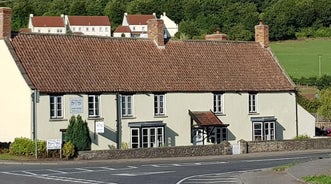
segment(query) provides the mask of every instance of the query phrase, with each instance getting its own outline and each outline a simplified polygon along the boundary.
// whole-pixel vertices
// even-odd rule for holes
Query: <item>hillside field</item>
[[[271,49],[276,56],[288,75],[295,78],[308,77],[318,77],[321,73],[321,75],[331,75],[331,39],[310,39],[306,40],[286,41],[275,42],[271,42]]]

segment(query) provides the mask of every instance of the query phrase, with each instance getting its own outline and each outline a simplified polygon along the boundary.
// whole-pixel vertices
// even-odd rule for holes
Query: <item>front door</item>
[[[201,129],[196,129],[194,130],[193,145],[203,145],[203,130]]]
[[[275,123],[273,122],[264,122],[264,140],[275,140]]]

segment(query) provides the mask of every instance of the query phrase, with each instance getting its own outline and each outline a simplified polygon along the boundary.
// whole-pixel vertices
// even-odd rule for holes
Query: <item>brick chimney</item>
[[[11,18],[12,12],[11,8],[5,7],[0,7],[0,39],[9,38],[11,37]]]
[[[164,35],[164,25],[163,20],[159,19],[149,19],[147,22],[148,37],[149,39],[153,39],[156,43],[158,47],[163,47],[165,46]]]
[[[227,36],[226,34],[222,34],[220,31],[220,28],[218,28],[217,27],[216,32],[217,33],[208,35],[205,36],[205,40],[227,40]]]
[[[263,24],[261,20],[258,25],[255,26],[255,42],[259,42],[262,46],[263,47],[265,48],[269,47],[269,28],[268,26]]]

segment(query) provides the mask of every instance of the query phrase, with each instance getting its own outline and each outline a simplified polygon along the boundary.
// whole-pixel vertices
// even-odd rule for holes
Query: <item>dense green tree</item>
[[[103,1],[101,0],[86,0],[85,3],[86,11],[86,15],[91,16],[100,16],[104,15],[104,10]]]
[[[69,10],[69,15],[79,15],[83,16],[86,15],[86,5],[84,0],[74,0],[71,4]]]
[[[161,5],[159,2],[159,0],[135,0],[128,3],[126,11],[130,14],[149,14],[156,13],[157,15],[161,14]]]
[[[86,121],[83,121],[81,116],[79,114],[77,117],[73,116],[71,117],[70,121],[65,138],[65,142],[69,142],[70,141],[74,144],[77,151],[91,150],[91,140],[88,126]]]
[[[111,22],[113,30],[114,29],[119,25],[121,24],[123,19],[124,13],[126,10],[126,4],[123,3],[122,0],[112,0],[108,2],[104,10],[104,14],[109,17],[109,18]]]
[[[328,119],[331,119],[331,88],[326,88],[328,89],[325,89],[320,92],[319,99],[320,105],[318,109],[318,114],[323,116],[324,117]]]
[[[17,31],[21,28],[26,27],[28,26],[29,16],[32,12],[33,14],[33,9],[31,5],[31,0],[22,0],[18,1],[13,1],[12,8],[13,13],[12,20],[12,30]]]

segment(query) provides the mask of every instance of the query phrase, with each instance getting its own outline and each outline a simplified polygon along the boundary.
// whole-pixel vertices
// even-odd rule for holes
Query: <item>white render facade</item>
[[[138,147],[178,146],[192,145],[191,138],[196,139],[190,136],[192,132],[189,111],[208,111],[213,109],[213,101],[214,93],[205,92],[207,93],[164,93],[164,114],[156,115],[154,111],[154,103],[155,95],[160,95],[151,93],[127,95],[131,97],[131,115],[121,117],[121,143],[125,143],[131,148],[137,146],[133,140],[135,129],[139,132],[139,138]],[[255,118],[274,117],[272,121],[274,125],[270,132],[274,131],[274,137],[266,135],[262,140],[274,140],[293,139],[296,135],[296,126],[297,122],[295,109],[296,103],[294,93],[285,92],[265,93],[256,93],[256,113],[249,113],[249,93],[240,92],[242,93],[222,93],[222,113],[217,116],[222,122],[229,125],[227,128],[227,140],[234,143],[241,139],[248,141],[255,140],[256,133],[253,124],[259,124],[251,120]],[[89,106],[88,97],[87,93],[83,95],[62,95],[63,117],[55,118],[50,117],[50,95],[41,95],[37,108],[38,114],[37,122],[38,128],[38,139],[62,139],[62,134],[61,129],[66,129],[69,123],[69,120],[72,115],[77,115],[70,112],[73,108],[69,106],[74,98],[74,100],[80,99],[83,103],[81,117],[88,122],[91,134],[93,150],[104,149],[108,149],[111,145],[116,146],[117,136],[117,105],[116,94],[101,94],[99,97],[99,115],[96,117],[90,117],[88,112]],[[105,133],[96,133],[96,121],[104,122]],[[298,127],[305,127],[304,123],[311,123],[311,119],[305,119]],[[152,129],[159,130],[163,134],[159,137],[150,130]],[[309,130],[301,133],[305,133],[313,138],[315,131]],[[144,145],[143,136],[150,143]],[[212,144],[205,139],[202,144]],[[134,124],[138,124],[141,128],[137,128]],[[144,128],[146,132],[146,136],[142,132]],[[262,130],[262,135],[266,130]],[[123,101],[121,96],[121,105]],[[267,128],[262,126],[263,129]]]
[[[2,76],[0,79],[0,85],[5,87],[1,89],[0,102],[6,105],[1,108],[0,115],[2,116],[0,133],[0,141],[5,142],[13,141],[16,137],[20,136],[30,138],[32,138],[32,104],[31,97],[32,91],[24,79],[15,63],[15,62],[4,40],[0,40],[0,53],[1,57],[0,66],[0,72]]]

